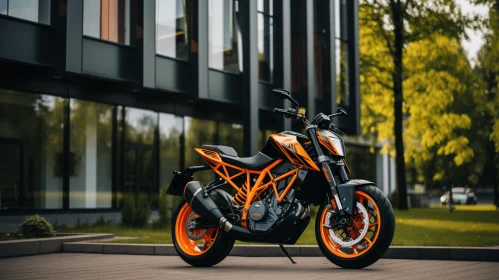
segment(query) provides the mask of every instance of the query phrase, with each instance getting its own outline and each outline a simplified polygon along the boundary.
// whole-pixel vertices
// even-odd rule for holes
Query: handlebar
[[[304,115],[298,114],[296,110],[291,108],[286,109],[274,108],[273,111],[275,113],[279,113],[284,114],[286,118],[292,118],[290,117],[300,118],[304,118]]]

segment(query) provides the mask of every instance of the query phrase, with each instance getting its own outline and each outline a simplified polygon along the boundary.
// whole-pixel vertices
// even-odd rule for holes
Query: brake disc
[[[356,206],[358,210],[360,216],[361,213],[363,215],[362,224],[363,222],[363,227],[360,231],[360,233],[358,237],[354,239],[350,238],[348,241],[344,241],[342,237],[336,234],[333,229],[329,229],[329,233],[334,242],[342,246],[343,247],[350,247],[357,244],[364,239],[368,231],[369,223],[369,219],[368,214],[366,209],[363,205],[358,202],[357,201]],[[330,218],[329,212],[327,216],[328,217],[329,216]]]
[[[193,221],[193,219],[196,214],[195,212],[192,212],[187,219],[185,226],[186,226],[186,231],[187,235],[190,239],[195,241],[199,240],[205,235],[206,231],[206,229],[193,229],[194,225],[195,225],[195,221]]]

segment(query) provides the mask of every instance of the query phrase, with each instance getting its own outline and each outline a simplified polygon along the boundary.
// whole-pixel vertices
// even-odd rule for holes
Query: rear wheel
[[[328,226],[333,224],[336,212],[331,205],[324,205],[320,207],[316,220],[316,239],[321,250],[329,260],[340,267],[358,269],[366,267],[374,263],[385,253],[392,241],[395,227],[395,221],[392,207],[390,202],[380,190],[374,186],[362,186],[355,191],[355,204],[349,225],[339,229],[333,229]]]
[[[226,233],[218,227],[214,228],[200,229],[193,230],[189,228],[190,224],[199,217],[185,201],[178,208],[174,216],[172,227],[172,240],[176,251],[183,260],[192,266],[207,267],[215,265],[222,261],[230,252],[234,244],[235,240],[228,237]]]

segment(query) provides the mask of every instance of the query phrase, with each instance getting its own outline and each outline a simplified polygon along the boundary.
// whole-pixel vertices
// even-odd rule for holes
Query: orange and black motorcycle
[[[297,109],[274,109],[275,113],[303,121],[308,136],[289,131],[271,135],[262,151],[252,157],[240,158],[232,147],[213,145],[206,145],[195,149],[207,163],[203,166],[192,166],[181,172],[176,171],[167,193],[184,197],[184,201],[173,216],[172,231],[173,244],[180,257],[192,266],[212,266],[223,260],[230,252],[236,240],[254,242],[277,243],[288,257],[293,261],[282,245],[295,243],[310,222],[310,205],[320,205],[316,218],[315,231],[317,242],[324,255],[333,263],[344,268],[362,268],[372,264],[382,257],[392,241],[395,225],[393,210],[389,200],[371,181],[348,179],[348,168],[345,161],[345,148],[341,133],[331,122],[331,118],[347,114],[341,107],[336,114],[328,115],[320,113],[310,122],[305,116],[305,112],[286,90],[279,89],[273,91],[295,104]],[[194,180],[193,173],[211,169],[219,178],[206,185]],[[234,196],[223,190],[224,185],[230,188]]]

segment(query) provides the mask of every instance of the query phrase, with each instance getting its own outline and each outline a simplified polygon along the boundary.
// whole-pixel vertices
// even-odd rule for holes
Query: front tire
[[[319,210],[316,220],[315,230],[317,242],[324,255],[333,263],[343,268],[356,269],[360,269],[371,265],[381,258],[392,242],[395,226],[395,220],[391,204],[384,194],[379,189],[372,185],[362,186],[355,190],[355,205],[351,219],[353,225],[336,230],[325,227],[326,221],[329,217],[331,225],[335,217],[330,205],[322,205]],[[368,222],[367,229],[364,228]],[[363,214],[367,212],[367,217]]]
[[[223,260],[230,252],[234,244],[235,240],[229,237],[224,231],[217,227],[201,230],[189,231],[188,226],[189,221],[199,217],[186,202],[181,202],[173,217],[172,230],[172,239],[175,249],[180,257],[187,263],[196,267],[209,267],[217,264]]]

